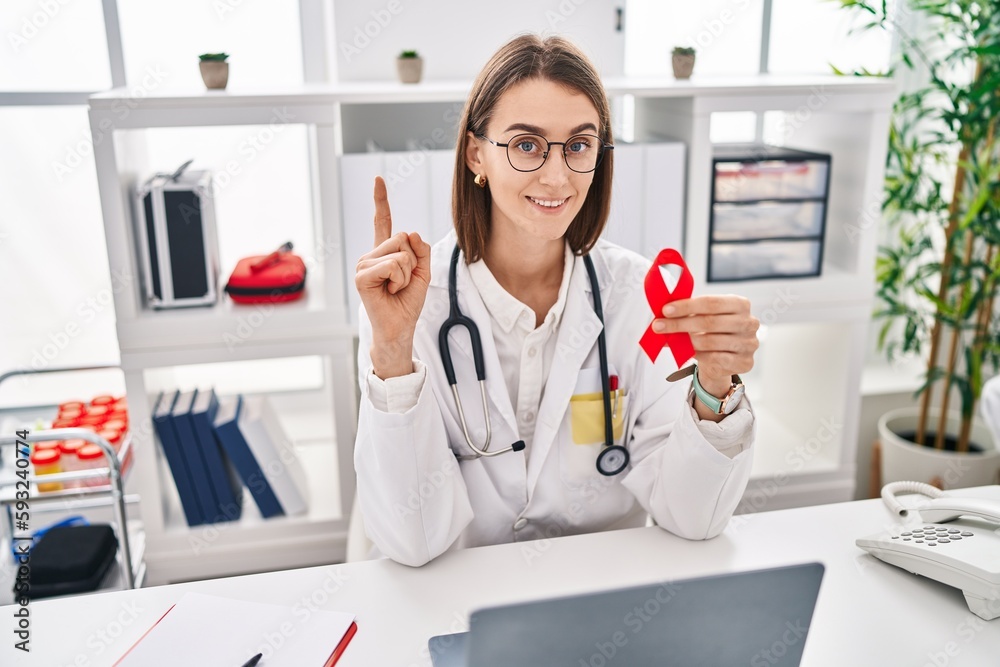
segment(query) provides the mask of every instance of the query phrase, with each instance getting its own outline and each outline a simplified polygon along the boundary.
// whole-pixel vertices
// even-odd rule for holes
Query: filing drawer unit
[[[821,271],[827,211],[831,161],[831,155],[760,144],[715,144],[713,148],[713,173],[709,231],[708,282],[819,276]]]

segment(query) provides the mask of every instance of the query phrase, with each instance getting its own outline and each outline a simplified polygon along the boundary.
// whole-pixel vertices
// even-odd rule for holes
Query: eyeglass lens
[[[540,135],[522,134],[514,137],[508,141],[507,152],[510,165],[520,171],[532,171],[542,167],[550,143]],[[564,146],[552,146],[556,150],[561,149],[568,167],[574,171],[584,173],[592,171],[596,168],[602,152],[603,144],[598,136],[582,134],[572,137],[566,141]]]

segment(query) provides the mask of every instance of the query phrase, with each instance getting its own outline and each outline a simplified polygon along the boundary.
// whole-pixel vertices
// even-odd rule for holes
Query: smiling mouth
[[[552,210],[558,209],[562,207],[569,198],[557,199],[541,199],[528,196],[526,198],[536,205],[540,207]]]

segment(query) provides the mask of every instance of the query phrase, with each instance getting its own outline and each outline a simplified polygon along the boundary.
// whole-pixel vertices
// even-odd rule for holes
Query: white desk
[[[356,612],[359,631],[340,662],[343,667],[428,665],[426,642],[430,635],[465,630],[469,611],[483,605],[809,561],[824,562],[826,571],[802,664],[811,667],[838,665],[892,667],[900,665],[995,666],[1000,658],[1000,620],[987,623],[970,613],[959,591],[877,561],[854,546],[854,539],[895,524],[879,499],[738,516],[720,537],[706,542],[688,542],[654,527],[481,548],[448,554],[422,568],[413,569],[384,560],[262,574],[32,603],[31,654],[27,657],[12,648],[13,607],[0,607],[0,665],[51,667],[109,665],[185,591],[194,590],[233,598]],[[1000,498],[1000,486],[966,490],[962,494]],[[706,632],[724,632],[723,628],[706,628]]]

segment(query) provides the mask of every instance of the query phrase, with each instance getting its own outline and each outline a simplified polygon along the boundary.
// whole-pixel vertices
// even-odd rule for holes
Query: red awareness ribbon
[[[692,294],[694,285],[693,277],[682,256],[677,250],[666,248],[658,254],[644,281],[646,297],[655,318],[661,318],[665,306],[672,301],[690,298]],[[651,323],[638,342],[654,364],[663,346],[669,347],[678,368],[682,366],[695,355],[690,335],[684,331],[666,334],[653,332]],[[665,265],[677,266],[683,270],[672,293],[667,287],[659,268]]]

